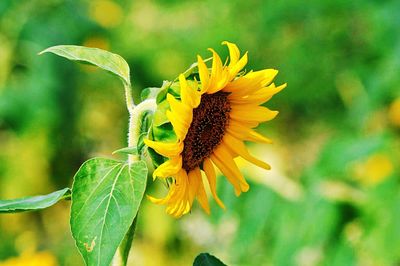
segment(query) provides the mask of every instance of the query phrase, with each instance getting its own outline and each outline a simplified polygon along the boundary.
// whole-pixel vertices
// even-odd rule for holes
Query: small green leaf
[[[64,189],[57,191],[51,193],[46,195],[33,196],[16,199],[8,200],[0,200],[0,213],[10,213],[28,211],[38,210],[46,208],[51,206],[58,202],[59,200],[68,198],[70,195],[70,188],[64,188]]]
[[[154,99],[156,98],[161,89],[162,88],[152,87],[148,87],[150,88],[146,88],[141,91],[141,100],[143,101],[151,98]]]
[[[74,182],[72,190],[71,225],[71,230],[77,246],[85,261],[88,266],[109,266],[118,247],[122,241],[137,214],[145,190],[147,174],[147,168],[145,162],[141,161],[130,164],[114,160],[102,158],[95,158],[87,161],[83,164],[74,177]]]
[[[125,60],[120,56],[116,54],[100,49],[96,48],[92,48],[80,46],[70,45],[60,45],[56,46],[50,47],[39,53],[40,55],[44,53],[50,52],[73,61],[84,62],[92,64],[112,73],[122,78],[125,83],[129,85],[130,83],[130,71],[129,66]]]
[[[126,148],[122,148],[117,150],[112,153],[113,154],[119,154],[117,153],[126,154],[137,155],[138,153],[137,147],[124,147]]]
[[[215,256],[211,255],[208,253],[200,253],[195,259],[193,263],[193,266],[227,266],[217,258]]]

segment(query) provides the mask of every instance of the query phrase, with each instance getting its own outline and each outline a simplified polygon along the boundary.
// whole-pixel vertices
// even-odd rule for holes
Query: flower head
[[[272,69],[266,69],[258,71],[252,71],[245,74],[240,72],[248,62],[247,52],[241,57],[238,47],[234,43],[223,42],[229,49],[229,64],[223,64],[219,56],[213,49],[209,49],[213,55],[211,70],[207,67],[205,62],[199,55],[197,60],[198,77],[188,81],[182,73],[179,77],[180,95],[176,97],[172,94],[167,94],[166,99],[171,109],[166,111],[166,117],[171,124],[177,140],[172,142],[145,140],[145,144],[161,155],[165,157],[166,161],[157,167],[153,174],[153,178],[172,179],[167,196],[161,199],[149,197],[152,202],[167,205],[167,213],[179,218],[191,210],[195,198],[208,214],[210,210],[202,175],[204,171],[211,193],[220,207],[225,208],[223,203],[219,198],[216,192],[216,177],[215,166],[219,169],[233,186],[237,196],[249,190],[249,186],[233,159],[239,155],[251,163],[268,170],[270,166],[254,157],[249,153],[243,141],[250,141],[262,143],[272,143],[269,139],[252,130],[261,123],[273,119],[278,113],[260,105],[267,101],[275,94],[285,88],[286,84],[277,87],[272,81],[279,71]]]

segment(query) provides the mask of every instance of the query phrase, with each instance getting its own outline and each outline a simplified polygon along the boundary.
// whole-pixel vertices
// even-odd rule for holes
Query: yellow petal
[[[282,85],[275,88],[275,84],[271,84],[270,86],[263,88],[247,96],[243,96],[235,94],[231,94],[229,98],[229,99],[232,103],[241,104],[250,104],[259,105],[266,102],[270,99],[272,98],[272,96],[276,94],[285,88],[287,84],[286,83]]]
[[[273,111],[265,107],[260,106],[246,105],[233,105],[232,103],[231,107],[232,109],[230,113],[230,118],[239,121],[260,122],[270,121],[271,120],[275,118],[279,112],[277,111]]]
[[[249,126],[233,120],[231,120],[226,130],[227,132],[236,138],[239,139],[251,141],[261,143],[271,144],[273,142],[269,138],[265,137],[251,129],[252,126]]]
[[[199,184],[197,194],[197,199],[202,207],[208,215],[209,213],[210,215],[210,209],[207,197],[202,179],[201,173],[199,167],[198,167],[193,170],[196,176],[199,181]]]
[[[198,188],[200,184],[200,182],[194,170],[193,170],[188,173],[189,190],[188,188],[188,197],[190,206],[192,206],[194,200],[197,195]]]
[[[244,56],[239,60],[240,56],[240,52],[236,44],[225,41],[221,44],[227,45],[229,50],[230,63],[229,64],[229,76],[228,80],[232,80],[247,63],[248,61],[248,53],[246,52]]]
[[[229,50],[230,62],[230,66],[232,66],[236,64],[239,59],[240,55],[240,52],[236,44],[228,42],[229,41],[225,41],[221,43],[224,45],[227,45]]]
[[[231,180],[234,180],[239,183],[240,189],[240,191],[244,191],[244,192],[248,191],[249,187],[249,186],[238,168],[232,157],[232,156],[223,143],[218,146],[218,147],[214,152],[211,157],[212,160],[221,171],[228,179],[232,184]],[[235,189],[236,191],[236,186]]]
[[[156,198],[152,196],[148,195],[145,196],[153,203],[158,204],[166,204],[164,203],[166,200],[166,198],[161,198],[163,199]]]
[[[227,128],[239,128],[244,127],[249,128],[253,128],[257,127],[260,123],[255,121],[236,121],[232,119],[231,118],[228,125],[230,126]]]
[[[246,140],[256,142],[270,144],[272,143],[272,140],[258,133],[253,130],[250,129],[249,132],[248,136],[244,139]]]
[[[198,61],[198,67],[200,79],[202,86],[201,92],[202,94],[206,92],[207,92],[209,83],[210,75],[207,67],[202,58],[198,55],[197,57]]]
[[[177,100],[173,95],[169,94],[167,94],[167,100],[170,106],[171,110],[174,114],[178,116],[184,121],[188,123],[190,123],[192,118],[191,113],[192,115],[192,110],[189,105],[186,104]]]
[[[208,87],[207,93],[211,94],[217,92],[222,89],[226,85],[228,81],[229,75],[228,70],[223,67],[222,62],[219,56],[213,49],[209,48],[209,49],[213,54],[213,61],[212,65],[210,81]]]
[[[189,128],[189,124],[181,120],[179,117],[168,110],[166,111],[166,115],[168,119],[171,123],[174,129],[174,131],[180,141],[184,140],[186,135]]]
[[[250,72],[243,76],[236,79],[225,86],[224,91],[230,92],[238,96],[243,96],[247,95],[264,87],[271,83],[274,78],[278,73],[278,71],[274,69],[263,69],[265,70]]]
[[[171,185],[167,195],[165,198],[161,198],[161,199],[153,197],[149,195],[146,195],[149,200],[154,203],[159,204],[167,204],[171,198],[175,193],[176,191],[174,183],[173,185]]]
[[[153,149],[159,154],[160,154],[165,157],[174,157],[179,156],[183,149],[183,142],[173,143],[158,142],[147,139],[144,139],[144,143],[149,147]]]
[[[176,218],[180,217],[190,211],[190,207],[188,197],[188,189],[189,185],[188,182],[188,178],[185,169],[180,169],[178,173],[174,177],[174,181],[169,187],[169,191],[166,197],[161,199],[156,198],[148,195],[146,195],[149,200],[154,203],[159,204],[167,205],[166,212]]]
[[[231,134],[240,139],[244,139],[248,136],[250,128],[249,126],[239,122],[232,120],[230,120],[228,125],[226,129],[227,132]]]
[[[176,193],[173,193],[175,194],[171,196],[170,201],[180,201],[184,198],[185,192],[187,188],[188,184],[186,172],[182,167],[174,177],[174,181],[172,185],[170,186],[173,187],[175,189]]]
[[[238,73],[242,70],[247,63],[248,61],[248,53],[246,52],[242,58],[234,65],[232,67],[230,64],[229,69],[229,81],[236,77]]]
[[[167,95],[167,100],[170,105],[171,109],[171,111],[167,110],[166,115],[168,119],[172,124],[174,128],[174,130],[180,140],[183,140],[192,121],[193,113],[192,108],[190,108],[190,106],[184,104],[176,99],[170,94]]]
[[[231,174],[232,174],[236,177],[239,182],[242,191],[246,192],[249,188],[249,186],[240,171],[233,159],[232,155],[227,147],[226,147],[222,142],[214,152],[215,156],[224,164]]]
[[[167,209],[167,213],[168,213],[176,217],[179,217],[186,213],[190,210],[190,208],[187,195],[188,185],[188,180],[186,172],[183,168],[182,168],[176,176],[175,183],[176,193],[170,198],[169,203],[170,204]]]
[[[175,157],[170,159],[159,166],[157,168],[153,173],[153,177],[154,179],[158,177],[163,178],[165,178],[173,176],[179,172],[179,171],[182,167],[182,158],[180,155],[179,157]]]
[[[225,206],[218,196],[216,192],[216,175],[214,167],[212,164],[211,160],[208,158],[206,158],[203,163],[203,169],[206,174],[207,179],[210,187],[210,190],[214,198],[217,203],[221,208],[225,209]]]
[[[200,102],[201,96],[196,90],[196,89],[191,86],[189,86],[183,74],[182,73],[179,77],[180,86],[182,102],[183,104],[188,106],[193,109],[194,108],[198,106]]]
[[[228,180],[233,186],[235,191],[235,195],[238,196],[241,194],[241,188],[238,180],[232,175],[228,174],[229,172],[225,166],[223,164],[216,156],[212,154],[210,157],[212,161],[221,171]]]
[[[247,149],[243,142],[237,139],[229,134],[225,134],[223,141],[224,142],[226,147],[246,160],[258,166],[267,170],[271,169],[270,165],[260,160],[259,160],[251,155],[250,154]]]

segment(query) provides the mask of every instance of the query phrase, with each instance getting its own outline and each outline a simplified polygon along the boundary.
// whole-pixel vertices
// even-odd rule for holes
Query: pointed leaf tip
[[[15,199],[5,200],[0,200],[0,213],[11,213],[27,211],[31,211],[43,209],[51,206],[55,204],[62,199],[68,199],[70,196],[70,188],[64,188],[64,189],[56,191],[46,195],[33,196]]]
[[[59,45],[50,47],[38,53],[38,56],[49,52],[68,59],[73,61],[84,62],[94,65],[114,74],[120,77],[126,84],[130,84],[130,71],[129,66],[125,60],[119,55],[100,49],[81,46],[71,45]]]
[[[214,256],[209,254],[210,253],[200,253],[195,259],[193,263],[193,266],[227,266],[223,262]]]

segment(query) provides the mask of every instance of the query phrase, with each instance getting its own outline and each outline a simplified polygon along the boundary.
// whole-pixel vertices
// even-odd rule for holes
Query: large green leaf
[[[193,266],[227,266],[217,258],[215,256],[211,255],[208,253],[200,253],[195,259],[193,263]]]
[[[72,233],[77,246],[83,257],[87,265],[105,266],[109,266],[116,251],[132,223],[135,217],[144,194],[146,183],[147,173],[147,169],[146,165],[143,161],[135,162],[130,165],[124,162],[102,158],[96,158],[88,160],[84,163],[75,175],[72,191],[71,224]]]
[[[42,209],[52,206],[60,200],[64,198],[68,198],[70,194],[70,189],[65,187],[64,189],[57,191],[51,193],[46,195],[33,196],[15,199],[7,200],[0,200],[0,213],[10,213],[17,212],[30,211]]]
[[[116,54],[100,49],[96,48],[92,48],[80,46],[70,45],[59,45],[57,46],[50,47],[39,53],[39,55],[44,54],[42,53],[50,52],[68,59],[71,60],[89,63],[99,67],[116,75],[122,78],[126,84],[130,84],[130,71],[129,66],[125,60],[120,56]]]

